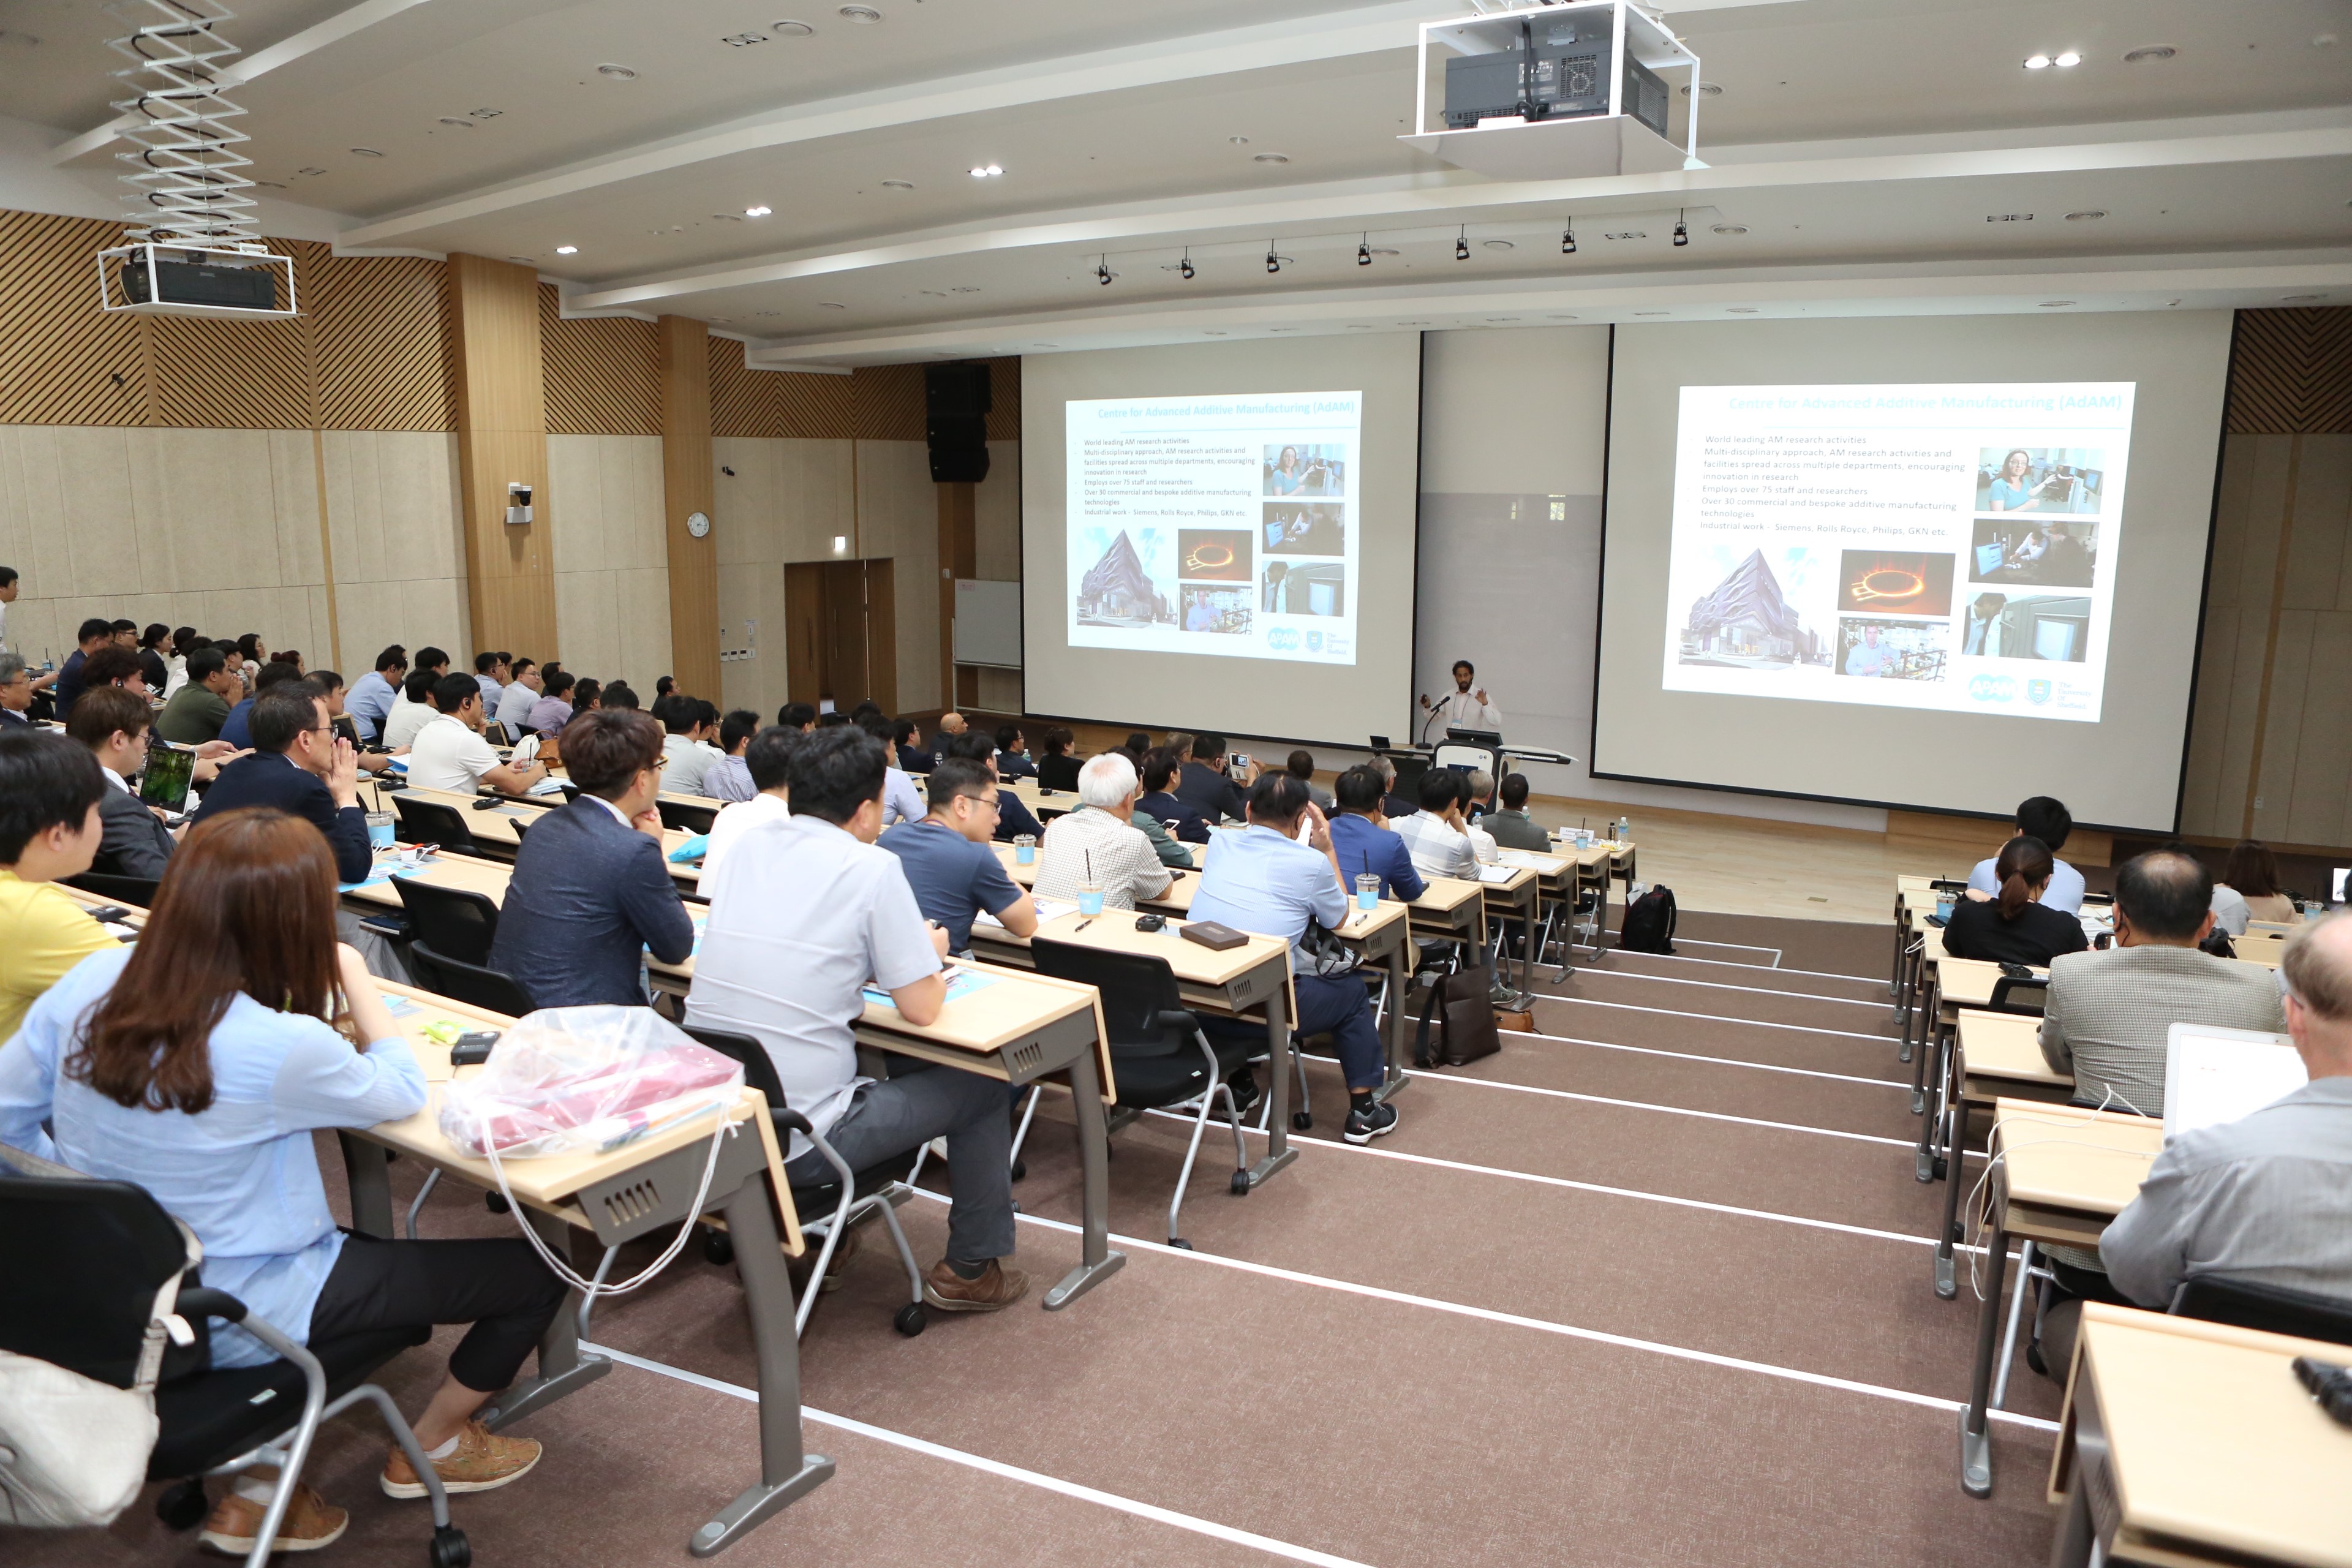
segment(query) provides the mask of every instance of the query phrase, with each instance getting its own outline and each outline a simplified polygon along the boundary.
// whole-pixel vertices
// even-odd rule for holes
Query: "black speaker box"
[[[986,477],[990,464],[984,423],[992,406],[990,366],[982,361],[926,365],[927,438],[932,479],[939,483],[979,482]]]
[[[983,416],[992,411],[990,365],[984,362],[959,362],[925,366],[928,416]]]

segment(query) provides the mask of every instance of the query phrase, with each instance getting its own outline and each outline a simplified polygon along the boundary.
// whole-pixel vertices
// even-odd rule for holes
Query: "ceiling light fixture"
[[[616,63],[603,63],[594,68],[597,74],[610,80],[625,82],[636,79],[638,73],[634,68]]]
[[[561,256],[569,256],[577,254],[579,247],[572,245],[562,245],[555,247],[555,253]]]
[[[1748,234],[1749,230],[1747,226],[1736,224],[1719,224],[1712,226],[1711,232],[1718,236],[1734,237]]]
[[[2064,215],[2067,221],[2094,221],[2105,218],[2108,214],[2103,209],[2088,209],[2071,212]]]
[[[1268,274],[1279,273],[1280,268],[1280,259],[1274,247],[1274,241],[1270,240],[1268,251],[1265,258],[1265,268]]]
[[[1276,153],[1262,153],[1254,155],[1254,162],[1263,164],[1274,165],[1287,164],[1291,160],[1286,154]]]
[[[1696,85],[1696,90],[1700,96],[1710,98],[1719,97],[1724,89],[1717,83],[1702,81]],[[1679,89],[1682,96],[1687,98],[1692,96],[1693,89],[1691,85],[1686,84]]]
[[[1466,237],[1466,224],[1458,234],[1454,255],[1457,261],[1467,261],[1470,258],[1470,250]]]
[[[885,179],[879,183],[882,188],[901,191],[913,191],[916,187],[913,182],[902,179]]]
[[[379,159],[386,156],[382,151],[366,147],[353,147],[349,150],[352,154],[364,157]]]
[[[1109,286],[1113,279],[1113,275],[1107,266],[1107,255],[1098,258],[1098,264],[1096,274],[1099,284],[1105,287]]]
[[[1686,247],[1689,243],[1689,237],[1683,212],[1678,211],[1677,221],[1672,235],[1672,244],[1677,247]]]
[[[2053,63],[2049,55],[2038,53],[2026,58],[2023,62],[2023,68],[2029,70],[2039,70],[2046,68]]]
[[[799,20],[780,20],[772,24],[771,32],[780,37],[792,37],[810,36],[815,31],[812,25]]]
[[[2139,47],[2127,51],[2122,57],[2123,62],[2128,64],[2155,63],[2171,59],[2179,54],[2177,48],[2171,46],[2158,45]]]
[[[2039,307],[2043,309],[2061,308],[2074,305],[2076,301],[2070,300],[2057,300],[2040,302]]]
[[[1572,221],[1564,226],[1561,241],[1561,254],[1572,256],[1577,253],[1578,246],[1573,233]]]
[[[2309,293],[2282,297],[2281,303],[2294,304],[2306,304],[2320,301],[2326,298],[2326,294]]]
[[[772,208],[765,205],[754,205],[744,209],[744,216],[748,218],[761,218],[772,215]]]
[[[444,116],[438,119],[437,123],[455,128],[476,129],[476,121],[459,117]]]
[[[2071,68],[2080,64],[2083,58],[2079,52],[2070,50],[2062,52],[2055,57],[2053,63],[2059,68]]]
[[[884,19],[882,12],[870,5],[852,4],[841,6],[837,14],[853,24],[870,25],[879,23]]]
[[[1189,257],[1189,247],[1186,247],[1180,263],[1178,269],[1181,278],[1188,281],[1193,279],[1196,275],[1196,270]]]
[[[1228,138],[1229,143],[1236,145],[1246,145],[1251,141],[1247,135],[1234,135]]]
[[[1360,238],[1359,249],[1357,253],[1357,264],[1360,267],[1370,267],[1372,263],[1372,256],[1367,233]]]
[[[1496,239],[1490,238],[1481,242],[1483,247],[1493,250],[1504,251],[1515,248],[1514,242],[1505,239]]]
[[[845,303],[835,301],[819,301],[820,307],[828,310],[839,310],[847,309]]]
[[[972,167],[970,172],[972,178],[984,178],[1001,176],[1003,172],[1001,166],[992,163],[985,165]]]

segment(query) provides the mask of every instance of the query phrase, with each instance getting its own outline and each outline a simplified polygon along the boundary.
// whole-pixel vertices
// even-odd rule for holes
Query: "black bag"
[[[1622,920],[1617,947],[1622,951],[1666,954],[1673,954],[1671,942],[1676,924],[1676,903],[1670,888],[1655,885],[1627,907]]]
[[[1494,984],[1493,971],[1482,965],[1434,976],[1419,1017],[1414,1049],[1414,1066],[1422,1068],[1464,1064],[1499,1052],[1500,1046],[1491,993]],[[1438,1023],[1438,1037],[1433,1047],[1430,1038],[1433,1018]]]
[[[2213,956],[2225,959],[2235,959],[2237,955],[2230,934],[2217,924],[2199,944],[2200,950]]]

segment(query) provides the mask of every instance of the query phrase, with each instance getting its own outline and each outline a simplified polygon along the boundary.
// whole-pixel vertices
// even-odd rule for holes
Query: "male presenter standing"
[[[1490,703],[1483,688],[1474,689],[1475,668],[1466,658],[1454,662],[1452,672],[1456,689],[1440,699],[1433,706],[1425,693],[1420,699],[1421,706],[1432,715],[1431,721],[1425,721],[1423,731],[1425,740],[1434,720],[1443,719],[1445,728],[1499,732],[1503,727],[1500,710]]]

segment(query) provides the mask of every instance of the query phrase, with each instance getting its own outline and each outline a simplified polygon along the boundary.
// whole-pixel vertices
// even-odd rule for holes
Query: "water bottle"
[[[1630,843],[1630,820],[1622,814],[1616,825],[1614,833],[1615,840],[1621,844]]]

